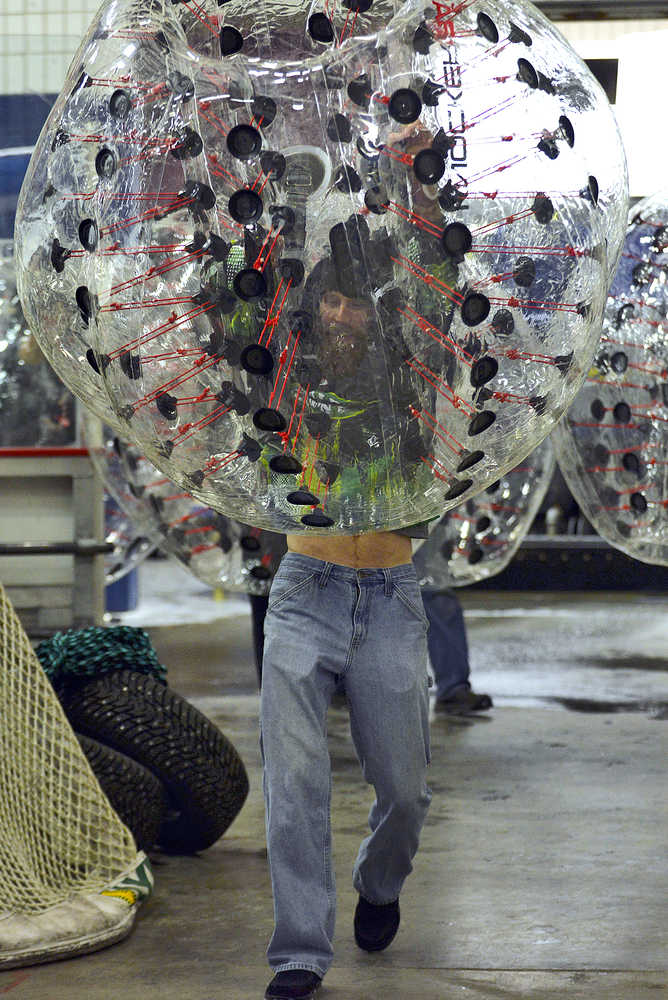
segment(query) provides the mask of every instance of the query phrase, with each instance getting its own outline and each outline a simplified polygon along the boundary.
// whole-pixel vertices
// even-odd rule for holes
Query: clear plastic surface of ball
[[[0,240],[0,447],[9,448],[44,447],[64,447],[74,444],[76,439],[76,420],[75,401],[47,362],[35,339],[24,315],[17,290],[13,240]]]
[[[86,419],[86,442],[94,465],[107,490],[127,519],[124,531],[125,538],[139,538],[178,562],[211,588],[262,595],[267,593],[286,546],[281,536],[236,522],[205,506],[160,473],[132,444],[119,439],[107,430],[100,437],[100,424]],[[114,541],[107,531],[107,539]]]
[[[105,541],[114,546],[113,551],[105,554],[104,562],[105,584],[109,585],[116,582],[138,567],[157,547],[156,543],[139,532],[129,517],[117,504],[108,493],[105,497]]]
[[[579,506],[598,533],[616,548],[643,562],[668,566],[668,319],[668,191],[636,203],[631,212],[622,257],[606,306],[602,338],[587,380],[553,435],[559,466]]]
[[[434,590],[467,586],[496,575],[508,566],[531,526],[549,486],[555,467],[554,452],[549,437],[520,464],[478,495],[442,517],[413,557],[420,586]]]
[[[92,346],[90,281],[87,275],[94,261],[89,251],[93,230],[84,183],[76,158],[63,165],[62,144],[68,145],[59,126],[59,117],[67,103],[67,94],[62,92],[45,125],[30,162],[17,207],[15,234],[16,280],[23,309],[32,334],[58,378],[90,409],[109,425],[119,429],[121,425],[108,397]],[[93,147],[84,135],[74,141],[82,151]]]
[[[598,339],[610,268],[622,244],[627,195],[624,154],[615,120],[600,86],[553,26],[529,3],[393,4],[385,0],[351,0],[331,15],[317,5],[114,2],[103,5],[77,55],[37,151],[20,203],[22,286],[34,309],[54,286],[67,307],[54,332],[87,389],[103,381],[123,438],[135,441],[152,462],[206,505],[258,527],[284,532],[354,533],[402,528],[435,517],[490,485],[533,450],[569,406],[589,366]]]

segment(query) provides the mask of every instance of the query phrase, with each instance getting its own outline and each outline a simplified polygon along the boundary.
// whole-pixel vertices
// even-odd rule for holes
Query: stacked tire
[[[190,854],[206,849],[223,835],[243,807],[249,787],[246,769],[236,750],[219,729],[197,709],[162,682],[149,675],[125,668],[87,678],[70,679],[57,689],[62,706],[101,785],[116,812],[130,828],[141,850],[156,846],[170,853]]]

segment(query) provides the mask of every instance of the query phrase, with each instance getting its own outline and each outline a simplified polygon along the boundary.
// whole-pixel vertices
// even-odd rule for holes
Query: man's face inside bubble
[[[356,373],[367,354],[373,317],[371,306],[367,300],[348,297],[337,290],[328,290],[322,294],[319,306],[323,340],[321,355],[326,376],[337,376],[349,378]]]

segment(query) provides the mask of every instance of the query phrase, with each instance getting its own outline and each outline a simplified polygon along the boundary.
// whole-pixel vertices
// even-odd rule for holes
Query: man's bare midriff
[[[328,538],[320,536],[299,534],[287,534],[288,550],[328,562],[357,569],[364,568],[387,568],[412,562],[412,547],[410,538],[389,532],[354,535],[342,535]]]

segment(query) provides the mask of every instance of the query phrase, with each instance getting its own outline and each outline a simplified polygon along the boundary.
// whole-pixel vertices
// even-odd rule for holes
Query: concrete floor
[[[349,734],[346,708],[331,709],[329,738],[334,776],[333,827],[338,903],[335,961],[318,995],[324,1000],[361,1000],[395,997],[405,1000],[516,1000],[520,999],[651,1000],[668,992],[666,721],[668,717],[668,595],[463,593],[475,687],[494,696],[495,709],[480,720],[432,719],[432,763],[429,779],[434,795],[414,869],[402,893],[402,927],[390,950],[372,957],[356,948],[352,937],[353,891],[349,879],[373,794],[360,775]],[[230,737],[245,761],[251,785],[248,802],[224,838],[197,858],[153,856],[157,888],[129,940],[91,957],[0,974],[0,992],[22,1000],[153,1000],[259,1000],[271,975],[264,955],[273,922],[265,847],[256,686],[246,600],[215,601],[199,584],[164,563],[148,563],[143,601],[124,621],[147,627],[173,687],[203,710]],[[169,609],[187,624],[160,625]]]

